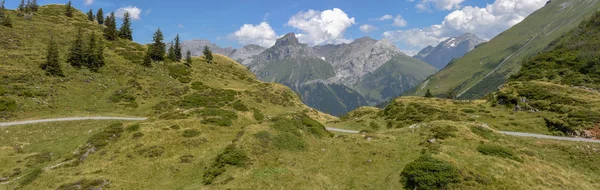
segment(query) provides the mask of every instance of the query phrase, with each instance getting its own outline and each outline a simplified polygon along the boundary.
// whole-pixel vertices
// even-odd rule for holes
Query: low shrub
[[[239,100],[234,102],[233,102],[232,106],[235,110],[242,111],[249,111],[249,108]]]
[[[149,146],[151,147],[142,148],[137,150],[137,153],[145,157],[151,158],[160,157],[164,153],[165,149],[164,147],[158,146]]]
[[[186,108],[216,108],[223,107],[234,101],[237,94],[237,92],[232,90],[214,89],[211,88],[206,90],[188,95],[184,97],[180,104],[181,107]]]
[[[369,125],[371,129],[376,131],[380,129],[381,127],[377,122],[373,121],[371,121]]]
[[[140,128],[140,124],[138,123],[139,124],[134,124],[127,127],[126,130],[128,132],[134,132],[139,130]]]
[[[174,130],[179,130],[181,127],[178,125],[173,125],[169,127]]]
[[[233,121],[229,118],[206,118],[201,121],[202,124],[214,125],[221,126],[229,126],[233,125]]]
[[[461,110],[462,112],[472,114],[477,112],[477,111],[473,109],[466,108]]]
[[[135,132],[137,133],[133,133],[132,136],[133,139],[138,139],[144,136],[144,134],[140,132]]]
[[[261,122],[263,121],[265,117],[260,111],[261,110],[255,109],[253,111],[253,116],[255,120]]]
[[[276,135],[273,139],[273,145],[277,148],[281,150],[297,151],[301,151],[306,150],[307,146],[305,142],[301,137],[294,135],[290,133],[282,133],[278,135]]]
[[[8,98],[0,98],[0,113],[3,112],[10,112],[16,110],[17,106],[17,105],[16,101]]]
[[[116,90],[109,98],[109,101],[113,103],[122,103],[122,105],[126,107],[137,108],[138,106],[138,104],[136,102],[136,97],[130,94],[127,89]]]
[[[193,155],[184,155],[179,157],[180,161],[180,163],[191,163],[194,157]]]
[[[91,180],[87,179],[83,179],[76,182],[65,184],[59,185],[58,190],[83,190],[102,189],[110,183],[108,180],[101,179]]]
[[[34,181],[43,173],[43,169],[39,168],[35,168],[30,172],[23,176],[20,182],[20,185],[23,186],[30,184]]]
[[[222,153],[217,156],[214,163],[207,169],[203,176],[203,180],[204,184],[212,184],[213,180],[225,172],[225,165],[229,165],[241,167],[245,166],[249,160],[249,158],[246,153],[232,145],[228,145]]]
[[[195,129],[187,129],[183,131],[182,136],[188,138],[195,137],[199,135],[200,135],[200,131],[199,131]]]
[[[456,134],[454,133],[458,132],[458,128],[454,127],[456,126],[445,125],[443,126],[436,126],[432,128],[431,127],[431,132],[433,132],[432,137],[434,138],[443,140],[452,137],[456,137]]]
[[[486,144],[482,144],[477,147],[477,151],[485,155],[493,156],[498,157],[505,158],[513,160],[520,162],[524,161],[519,157],[511,150],[507,148],[498,145]]]
[[[434,158],[429,155],[422,155],[421,157],[414,161],[410,163],[405,167],[400,175],[404,184],[406,189],[446,189],[449,184],[455,183],[459,182],[460,178],[460,173],[454,166],[447,162]]]
[[[87,143],[94,147],[98,148],[106,146],[110,141],[117,140],[124,131],[122,124],[123,123],[115,123],[106,128],[102,131],[93,135],[89,138]]]
[[[481,126],[473,126],[469,129],[475,134],[489,140],[496,139],[496,137],[493,131],[485,128]]]
[[[31,156],[26,157],[25,159],[27,162],[26,161],[26,166],[30,167],[38,164],[43,163],[50,161],[51,161],[52,157],[52,153],[48,152],[44,152],[46,153],[35,154]]]

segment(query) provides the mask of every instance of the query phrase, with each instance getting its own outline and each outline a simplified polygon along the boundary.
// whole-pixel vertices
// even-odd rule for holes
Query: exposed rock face
[[[203,51],[205,46],[208,46],[209,48],[213,53],[220,54],[227,56],[230,56],[234,51],[234,49],[230,47],[226,48],[222,48],[212,43],[208,40],[189,40],[191,41],[186,41],[182,42],[182,49],[184,53],[188,51],[188,50],[191,52],[192,56],[201,56],[203,55]]]
[[[253,56],[257,55],[263,52],[263,51],[267,49],[261,46],[255,45],[250,44],[252,45],[247,45],[239,49],[234,50],[230,57],[231,58],[235,60],[244,65],[247,65],[251,63],[253,59]]]
[[[414,57],[430,64],[439,69],[443,68],[451,61],[456,58],[460,58],[472,50],[478,45],[486,41],[481,39],[475,35],[470,33],[466,33],[458,37],[453,37],[446,40],[442,42],[437,46],[435,48],[430,46],[422,50],[416,55]]]

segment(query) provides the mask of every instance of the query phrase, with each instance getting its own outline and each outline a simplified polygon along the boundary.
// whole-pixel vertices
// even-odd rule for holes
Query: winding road
[[[47,119],[31,120],[8,122],[0,122],[0,127],[5,127],[17,125],[33,124],[38,123],[58,122],[63,121],[70,121],[93,120],[112,120],[135,121],[142,121],[147,120],[147,118],[135,117],[116,117],[98,116],[93,117],[75,117],[57,118]],[[557,140],[564,141],[585,142],[596,143],[600,143],[600,140],[589,139],[583,138],[563,137],[546,135],[527,133],[518,132],[500,131],[495,131],[501,134],[512,136],[523,137],[527,137],[545,139]],[[326,129],[330,131],[337,132],[345,133],[358,134],[360,131],[342,129],[327,127]],[[490,126],[485,125],[483,126],[490,130],[494,130],[489,127]]]

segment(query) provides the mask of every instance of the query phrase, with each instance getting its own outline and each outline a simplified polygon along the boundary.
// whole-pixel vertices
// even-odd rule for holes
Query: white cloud
[[[270,47],[274,45],[276,40],[277,40],[277,36],[275,32],[267,22],[261,22],[260,24],[256,25],[249,24],[245,24],[237,31],[229,35],[229,38],[238,41],[238,43],[246,45],[249,44],[254,44],[259,45],[265,47]]]
[[[389,39],[405,49],[419,50],[429,45],[435,46],[440,42],[450,37],[457,36],[467,32],[475,34],[485,39],[491,39],[503,31],[508,29],[521,21],[534,11],[544,6],[547,0],[496,0],[493,4],[489,4],[485,7],[477,7],[467,6],[449,13],[440,24],[430,26],[430,27],[406,30],[388,31],[383,34],[384,38]]]
[[[135,20],[139,20],[141,15],[142,11],[141,9],[130,5],[130,6],[118,8],[115,12],[115,16],[118,18],[123,18],[123,15],[127,12],[129,12],[131,19]]]
[[[393,17],[394,16],[387,14],[381,17],[376,19],[376,20],[380,21],[389,20],[393,18]]]
[[[178,23],[177,28],[184,28],[184,25],[180,24],[179,25]]]
[[[298,37],[301,42],[311,45],[317,45],[327,43],[337,44],[350,42],[352,40],[345,39],[344,36],[346,29],[355,24],[355,19],[349,17],[345,12],[335,7],[334,9],[321,11],[309,10],[306,12],[300,12],[290,18],[287,24],[302,31]]]
[[[84,5],[88,6],[94,3],[94,0],[83,0],[84,4]]]
[[[407,21],[404,19],[403,18],[401,15],[397,15],[394,19],[393,25],[396,26],[401,27],[405,27],[407,25]]]
[[[377,30],[377,28],[375,26],[367,24],[362,25],[360,26],[360,30],[365,33],[367,33]]]
[[[423,11],[428,11],[430,10],[430,6],[433,4],[436,9],[441,10],[451,10],[460,9],[461,7],[461,3],[465,1],[466,0],[421,0],[415,7],[420,10]],[[408,1],[411,2],[413,1]]]

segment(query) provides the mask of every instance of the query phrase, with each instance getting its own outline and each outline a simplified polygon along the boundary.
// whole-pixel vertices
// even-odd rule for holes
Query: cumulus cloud
[[[127,12],[129,12],[131,19],[135,20],[139,20],[141,18],[140,16],[142,12],[142,10],[141,9],[136,7],[137,6],[131,6],[130,4],[130,6],[118,8],[115,12],[115,16],[118,18],[123,18],[123,15]]]
[[[394,16],[387,14],[381,17],[376,19],[376,20],[380,21],[389,20],[393,18],[393,17]]]
[[[360,26],[360,30],[364,33],[367,33],[377,30],[377,28],[375,26],[367,24],[362,25]]]
[[[326,43],[338,44],[350,42],[352,40],[345,39],[344,36],[346,29],[355,24],[355,18],[350,18],[345,12],[335,7],[334,9],[321,11],[309,10],[305,12],[300,12],[290,18],[287,24],[302,31],[298,37],[301,42],[311,45],[318,45]]]
[[[94,3],[94,0],[82,0],[84,1],[84,5],[88,6]]]
[[[394,19],[393,25],[396,26],[401,27],[405,27],[407,25],[407,21],[404,19],[403,18],[401,15],[397,15]]]
[[[229,38],[235,40],[239,43],[244,45],[253,44],[259,45],[265,47],[270,47],[274,45],[276,40],[277,40],[277,36],[275,32],[270,25],[266,22],[261,22],[260,24],[256,25],[249,24],[245,24],[237,31],[229,35]]]
[[[421,0],[416,6],[416,8],[422,11],[429,11],[432,4],[436,9],[441,10],[451,10],[460,9],[461,7],[461,3],[465,1],[466,0]]]
[[[405,30],[390,31],[384,32],[383,36],[388,39],[402,46],[417,50],[425,47],[429,45],[435,46],[440,42],[450,37],[457,36],[467,32],[475,34],[485,39],[491,39],[503,31],[508,29],[521,21],[534,11],[544,6],[547,0],[497,0],[492,4],[487,4],[486,7],[478,7],[466,6],[459,10],[456,10],[447,15],[441,23],[430,27]]]

